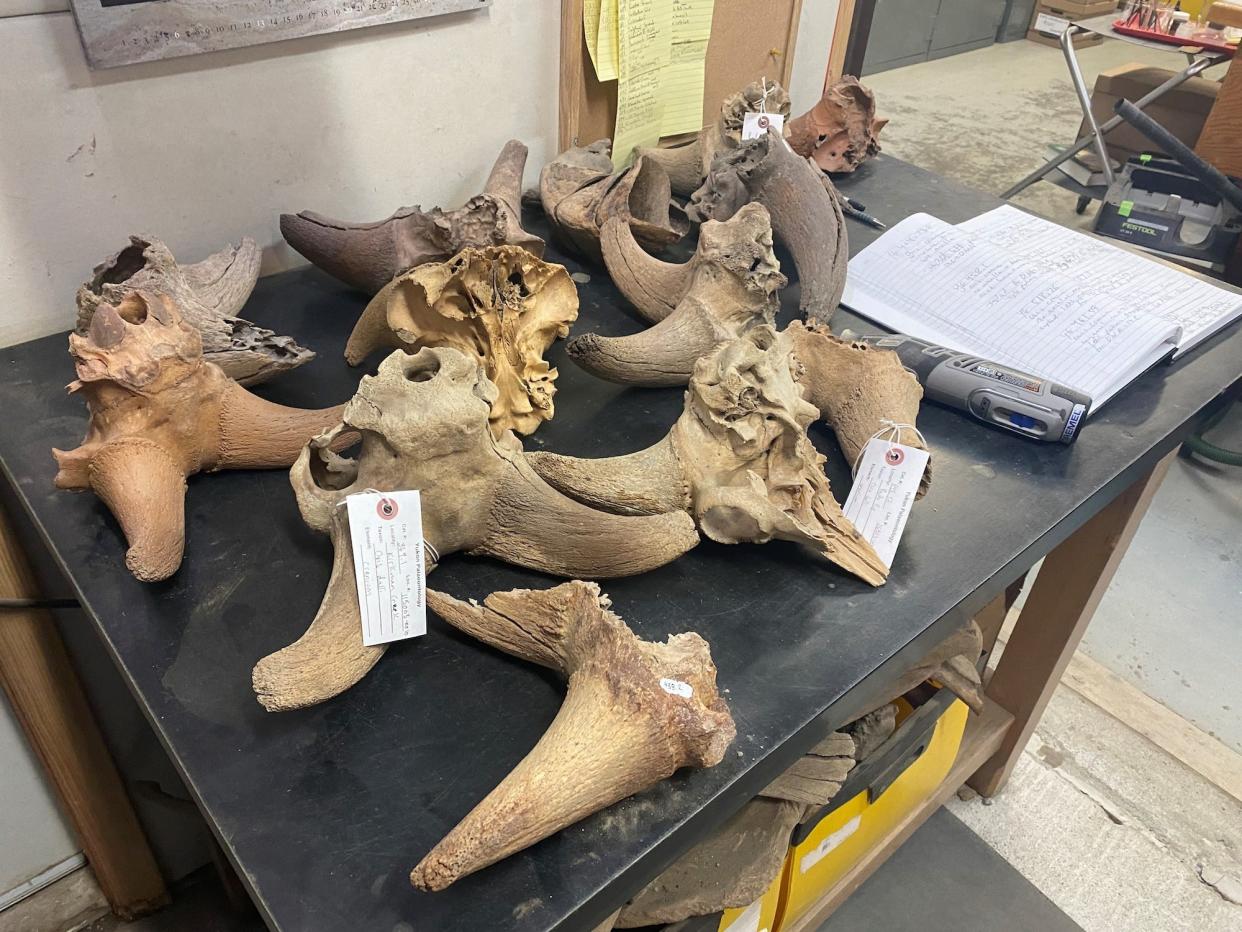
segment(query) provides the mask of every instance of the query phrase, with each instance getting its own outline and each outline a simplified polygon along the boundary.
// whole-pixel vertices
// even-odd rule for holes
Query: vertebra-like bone
[[[298,708],[335,696],[360,680],[383,653],[384,646],[362,647],[349,527],[340,506],[351,492],[420,489],[424,539],[440,557],[459,551],[490,556],[557,576],[599,578],[634,575],[666,564],[698,543],[692,520],[682,513],[623,518],[587,507],[553,490],[527,465],[513,434],[494,437],[487,422],[497,393],[475,358],[452,348],[425,348],[412,355],[397,351],[380,364],[377,375],[362,378],[357,395],[345,406],[343,424],[309,442],[289,474],[303,518],[314,529],[331,535],[336,558],[322,605],[308,631],[295,643],[259,661],[252,678],[260,702],[270,710]],[[349,430],[361,434],[361,449],[356,461],[329,452],[336,438]]]
[[[668,176],[658,164],[641,156],[632,165],[615,173],[609,156],[610,140],[602,139],[588,146],[571,148],[546,165],[541,172],[539,186],[540,199],[547,218],[568,246],[587,256],[600,258],[600,231],[610,219],[617,218],[631,226],[633,234],[645,247],[658,250],[678,240],[688,232],[689,224],[680,206],[673,201]]]
[[[555,339],[565,337],[579,310],[576,287],[563,266],[546,263],[518,246],[497,246],[480,249],[467,248],[446,263],[428,263],[395,278],[367,305],[344,350],[347,361],[355,366],[377,347],[401,348],[410,353],[424,346],[451,346],[477,359],[499,391],[490,416],[493,432],[499,436],[509,429],[527,435],[552,416],[557,372],[542,357]]]
[[[701,532],[720,543],[765,542],[774,538],[806,543],[821,556],[876,586],[884,582],[888,568],[840,510],[822,468],[825,458],[815,450],[805,432],[819,412],[800,395],[789,337],[761,325],[698,361],[687,392],[684,411],[668,435],[653,447],[625,456],[596,460],[579,459],[548,453],[530,453],[526,457],[540,475],[558,489],[587,504],[624,514],[650,514],[684,509],[693,515]]]
[[[777,83],[764,80],[749,85],[740,92],[732,94],[723,101],[718,119],[704,126],[693,141],[674,147],[641,147],[636,150],[638,155],[659,164],[669,177],[673,193],[687,197],[703,183],[717,153],[740,145],[744,118],[747,112],[767,112],[789,118],[790,102],[787,92]]]
[[[811,161],[794,153],[779,136],[770,131],[767,136],[741,143],[737,148],[724,150],[714,158],[707,180],[693,195],[686,213],[696,221],[729,219],[746,203],[756,200],[768,209],[775,237],[786,245],[792,255],[801,289],[801,306],[810,318],[828,324],[843,293],[848,255],[847,236],[841,209],[831,182]]]
[[[102,304],[118,305],[131,290],[168,295],[182,318],[200,332],[204,357],[243,385],[257,384],[310,361],[316,355],[287,336],[278,335],[237,316],[256,285],[262,255],[255,241],[245,236],[238,247],[229,246],[199,262],[181,267],[163,242],[150,235],[130,236],[130,245],[95,267],[91,279],[79,287],[76,298],[78,313],[76,332],[86,335],[96,308]]]
[[[445,261],[467,246],[516,245],[542,257],[544,241],[522,229],[520,207],[521,181],[528,149],[518,140],[510,140],[497,158],[482,193],[471,198],[459,209],[422,211],[418,206],[401,208],[386,220],[370,223],[352,223],[334,220],[309,211],[280,215],[280,229],[287,242],[311,262],[337,278],[369,294],[375,294],[399,274],[427,262]]]
[[[878,153],[880,149],[876,136],[887,123],[887,119],[877,119],[874,95],[853,76],[843,76],[826,88],[823,97],[813,108],[789,123],[788,142],[795,152],[811,159],[824,171],[839,173],[852,172],[866,159]]]
[[[481,607],[429,590],[428,605],[453,626],[501,650],[560,672],[568,679],[567,695],[558,715],[525,759],[413,868],[411,881],[422,890],[441,890],[458,879],[525,848],[596,811],[647,788],[683,767],[710,767],[718,763],[735,736],[735,725],[715,685],[716,672],[707,643],[697,633],[672,634],[664,644],[640,640],[610,608],[610,603],[595,584],[573,581],[545,591],[518,590],[490,595]]]
[[[164,580],[179,567],[184,546],[184,495],[186,475],[219,469],[288,467],[309,438],[340,419],[341,407],[315,411],[296,409],[268,402],[245,390],[216,366],[204,360],[199,332],[181,319],[169,295],[130,292],[116,306],[101,302],[95,309],[86,335],[71,334],[69,343],[78,378],[68,389],[84,393],[91,417],[83,444],[71,451],[52,450],[59,467],[54,483],[61,489],[93,489],[113,512],[129,543],[126,564],[137,578],[146,581]]]
[[[675,300],[675,309],[649,329],[630,336],[614,337],[586,334],[571,340],[566,349],[580,366],[599,377],[624,384],[651,386],[686,385],[699,358],[755,327],[773,324],[777,305],[776,292],[786,283],[772,250],[772,231],[766,210],[759,204],[744,205],[729,221],[703,223],[695,256],[686,265],[687,288]],[[618,219],[605,226],[604,240],[609,270],[622,292],[642,300],[646,297],[639,284],[646,278],[644,262],[656,263],[662,272],[676,267],[648,258]],[[672,274],[665,276],[665,282],[675,286]],[[658,305],[648,309],[658,313]]]

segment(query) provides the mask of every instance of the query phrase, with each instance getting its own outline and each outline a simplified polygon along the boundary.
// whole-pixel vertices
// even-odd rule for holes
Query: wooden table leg
[[[51,617],[45,609],[17,609],[0,611],[0,682],[27,737],[56,788],[102,891],[117,916],[127,919],[152,911],[168,901],[165,885]],[[39,599],[37,584],[7,515],[0,507],[0,599]]]
[[[1014,722],[997,752],[966,782],[983,796],[992,796],[1003,787],[1037,725],[1155,493],[1177,452],[1172,452],[1046,557],[985,693],[1014,716]]]

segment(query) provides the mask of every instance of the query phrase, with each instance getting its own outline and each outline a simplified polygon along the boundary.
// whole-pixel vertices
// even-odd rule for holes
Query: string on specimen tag
[[[854,465],[854,482],[843,508],[845,514],[887,567],[891,566],[930,455],[926,450],[900,443],[902,432],[908,430],[925,445],[924,437],[914,426],[885,419],[881,421],[882,426],[864,445]]]
[[[432,543],[424,538],[423,541],[423,546],[431,560],[432,564],[437,564],[441,561],[438,551]],[[349,493],[352,494],[369,494],[384,495],[380,490],[372,488],[366,488],[357,493]],[[346,498],[336,504],[336,508],[346,507],[349,495]]]
[[[767,135],[770,130],[775,130],[776,134],[783,139],[783,133],[784,115],[780,113],[769,113],[766,104],[769,93],[775,89],[775,85],[769,88],[764,77],[762,87],[762,94],[757,111],[751,111],[744,114],[741,136],[742,140],[757,139]]]
[[[883,417],[880,421],[882,426],[868,439],[867,444],[872,440],[890,440],[897,445],[901,443],[901,431],[906,430],[911,431],[918,440],[924,447],[928,445],[923,435],[913,424],[899,423]],[[856,474],[866,448],[866,444],[860,449],[852,466],[852,473]],[[892,434],[891,438],[886,435]]]

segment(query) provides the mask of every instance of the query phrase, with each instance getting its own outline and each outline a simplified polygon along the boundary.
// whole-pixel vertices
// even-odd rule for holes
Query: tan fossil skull
[[[626,224],[614,219],[605,226],[603,241],[608,269],[621,292],[642,302],[644,315],[656,316],[675,294],[675,307],[653,326],[632,336],[613,337],[585,334],[570,341],[566,350],[579,366],[600,377],[619,383],[646,386],[686,385],[699,358],[757,326],[773,324],[778,304],[776,293],[786,282],[772,251],[772,233],[766,210],[759,204],[744,205],[729,221],[708,221],[702,225],[695,257],[681,267],[650,258],[630,235]],[[658,286],[666,297],[657,301],[652,291]],[[681,272],[681,281],[674,281],[674,270]]]
[[[565,338],[579,310],[576,287],[563,266],[547,263],[518,246],[496,246],[479,249],[467,248],[447,262],[427,263],[397,277],[367,305],[347,343],[345,355],[350,365],[357,365],[377,347],[400,348],[410,353],[424,346],[451,346],[477,359],[499,392],[492,407],[491,426],[498,436],[509,430],[528,435],[552,415],[557,373],[542,356],[557,338]]]
[[[775,538],[803,543],[821,556],[876,586],[885,582],[887,567],[839,509],[823,470],[824,457],[815,450],[805,432],[819,412],[800,395],[789,337],[760,325],[697,361],[682,415],[665,438],[650,448],[624,456],[593,460],[543,453],[526,454],[529,462],[553,486],[584,503],[624,514],[654,514],[683,509],[693,515],[700,532],[720,543],[762,543]]]
[[[876,136],[887,123],[887,119],[877,119],[874,95],[853,76],[843,76],[827,87],[821,100],[811,109],[789,123],[788,141],[795,152],[811,159],[824,171],[838,173],[852,172],[866,159],[878,153],[880,149]]]
[[[648,249],[658,250],[678,240],[688,232],[689,224],[680,206],[673,199],[668,176],[658,164],[640,156],[628,167],[615,172],[609,155],[610,141],[604,138],[586,147],[571,148],[546,165],[540,173],[539,192],[543,209],[550,223],[566,244],[581,254],[599,259],[601,230],[610,219],[617,218],[630,225],[634,236]]]
[[[694,139],[684,144],[670,147],[639,147],[637,154],[659,164],[669,177],[673,193],[687,197],[704,182],[715,156],[723,150],[735,147],[740,144],[745,114],[749,112],[767,112],[788,118],[790,111],[789,94],[777,83],[763,80],[750,84],[741,91],[731,95],[723,101],[719,115],[716,120],[704,126]]]
[[[827,177],[809,160],[794,153],[778,134],[770,131],[767,136],[742,142],[738,147],[721,151],[714,159],[705,182],[693,195],[686,211],[693,221],[729,219],[745,204],[755,200],[767,208],[776,239],[789,249],[801,288],[801,305],[809,318],[828,325],[841,297],[844,287],[848,248],[846,229],[836,191]]]
[[[290,477],[302,516],[311,528],[331,535],[335,556],[330,581],[315,619],[301,639],[257,663],[252,680],[260,702],[270,710],[298,708],[333,697],[359,681],[382,655],[385,647],[362,645],[350,534],[342,503],[353,491],[418,489],[421,493],[423,538],[441,558],[457,551],[486,555],[557,576],[603,578],[637,574],[666,564],[698,543],[693,523],[684,513],[625,518],[588,508],[550,488],[526,463],[514,435],[493,436],[488,420],[497,391],[475,358],[450,347],[426,347],[413,354],[396,351],[381,363],[376,375],[362,378],[357,394],[345,407],[342,424],[310,441],[293,466]],[[361,450],[354,460],[330,452],[335,440],[347,431],[361,434]]]
[[[83,444],[71,451],[52,450],[59,467],[54,484],[61,489],[93,489],[111,511],[128,539],[127,567],[142,581],[166,579],[179,567],[184,547],[184,496],[187,475],[221,469],[288,467],[309,438],[340,419],[341,407],[317,411],[296,409],[268,402],[244,389],[203,357],[200,333],[181,318],[170,296],[130,291],[117,305],[98,303],[85,335],[73,334],[68,339],[78,378],[68,390],[84,394],[91,417]]]
[[[735,725],[716,687],[716,672],[707,643],[696,633],[675,634],[662,643],[640,640],[614,612],[596,585],[575,580],[545,591],[521,590],[491,594],[480,606],[429,590],[428,606],[455,627],[501,650],[560,672],[567,680],[567,694],[559,713],[535,747],[411,872],[411,881],[422,890],[441,890],[458,879],[525,848],[596,811],[650,787],[683,767],[709,767],[719,763],[735,735]]]
[[[499,154],[481,194],[471,197],[462,207],[446,210],[437,207],[425,212],[418,206],[401,208],[387,219],[371,223],[353,223],[334,220],[310,211],[280,215],[280,229],[286,241],[311,262],[338,279],[373,295],[398,275],[423,263],[447,260],[464,248],[508,244],[522,247],[541,257],[545,243],[521,228],[520,194],[527,147],[517,140],[510,140]]]
[[[129,236],[130,244],[95,267],[91,279],[79,287],[76,298],[78,312],[76,332],[86,335],[96,308],[102,304],[119,305],[130,291],[167,294],[183,319],[200,333],[204,356],[241,384],[257,384],[310,361],[316,355],[287,336],[278,335],[237,316],[254,288],[259,273],[261,252],[254,240],[246,236],[237,247],[228,246],[198,263],[179,265],[165,244],[150,235]]]

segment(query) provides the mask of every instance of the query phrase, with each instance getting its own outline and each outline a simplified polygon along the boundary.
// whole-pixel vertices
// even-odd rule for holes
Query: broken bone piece
[[[330,535],[335,556],[331,577],[317,615],[301,639],[258,662],[251,678],[260,703],[270,710],[300,708],[333,697],[359,681],[384,653],[384,646],[363,647],[349,528],[340,506],[351,492],[420,489],[423,538],[441,558],[455,552],[486,555],[557,576],[599,578],[635,575],[668,563],[698,543],[692,520],[683,513],[624,518],[592,509],[557,492],[536,475],[522,456],[520,444],[511,433],[495,438],[488,423],[497,392],[475,357],[450,347],[426,347],[413,354],[397,351],[381,362],[376,375],[364,377],[354,398],[345,406],[342,425],[309,441],[291,470],[290,478],[302,516],[310,528]],[[361,435],[361,448],[355,460],[331,452],[338,438],[351,431]]]
[[[904,367],[896,353],[871,346],[864,342],[843,340],[815,322],[793,321],[787,329],[793,343],[793,352],[805,371],[800,382],[805,398],[819,409],[823,419],[834,432],[846,459],[856,470],[863,449],[871,438],[881,434],[891,438],[889,424],[915,426],[923,393],[917,378]],[[926,450],[925,441],[913,430],[901,430],[899,440],[902,444]],[[931,484],[931,463],[930,459],[920,482],[917,496],[922,498]]]
[[[316,355],[287,336],[278,335],[237,316],[253,290],[259,273],[261,252],[254,240],[245,236],[237,247],[229,246],[199,262],[180,266],[164,243],[150,235],[133,235],[125,248],[96,266],[90,279],[78,288],[76,299],[78,314],[75,330],[79,334],[87,334],[94,314],[101,304],[119,305],[128,293],[135,291],[168,295],[183,320],[199,331],[206,360],[219,366],[230,377],[245,385],[257,384],[312,360]]]
[[[577,252],[599,260],[601,255],[599,242],[602,228],[611,219],[616,218],[628,224],[635,238],[647,249],[660,250],[682,238],[689,231],[689,224],[681,207],[673,200],[668,176],[659,165],[641,156],[626,168],[614,173],[609,153],[611,141],[604,139],[585,147],[571,148],[546,165],[541,172],[539,184],[540,201],[547,218],[563,241]]]
[[[428,590],[428,606],[455,627],[503,651],[560,672],[567,678],[567,697],[553,722],[533,749],[411,872],[412,884],[433,892],[531,845],[601,809],[648,788],[684,767],[710,767],[719,763],[735,736],[735,724],[716,688],[716,672],[707,642],[695,633],[675,634],[662,644],[641,640],[614,612],[596,584],[572,581],[544,591],[517,590],[489,595],[481,606]]]
[[[93,489],[113,513],[129,543],[125,564],[140,581],[164,580],[179,568],[184,547],[184,497],[186,477],[197,472],[224,469],[288,467],[308,439],[339,420],[342,409],[301,410],[267,402],[243,388],[203,357],[200,333],[181,317],[170,295],[130,291],[118,304],[100,303],[94,309],[86,335],[70,334],[69,344],[78,377],[68,390],[84,394],[91,418],[83,444],[71,451],[52,450],[59,467],[54,484],[60,489]]]
[[[729,219],[747,202],[758,201],[768,210],[775,237],[790,250],[801,289],[801,307],[809,318],[828,325],[843,293],[848,255],[847,235],[840,204],[830,181],[811,161],[794,153],[779,136],[769,130],[768,135],[741,143],[737,148],[724,150],[715,157],[705,183],[694,192],[686,211],[696,221]]]
[[[527,156],[527,147],[517,140],[510,140],[503,148],[492,168],[482,193],[469,199],[463,206],[454,209],[402,207],[386,220],[369,223],[353,223],[334,220],[310,211],[280,215],[280,228],[286,242],[312,263],[343,282],[374,296],[397,275],[425,263],[445,261],[466,247],[479,247],[508,244],[523,247],[537,256],[543,255],[544,241],[521,228],[520,196],[522,175]]]
[[[684,265],[687,285],[674,299],[677,283],[667,274],[662,283],[675,291],[659,300],[661,305],[673,300],[674,308],[654,326],[631,336],[609,337],[586,333],[570,341],[566,350],[578,365],[597,376],[618,383],[645,386],[686,385],[698,359],[759,325],[773,325],[778,304],[776,293],[787,282],[772,251],[772,230],[766,210],[759,204],[747,204],[727,221],[707,221],[702,225],[695,256]],[[609,271],[623,292],[645,300],[651,289],[660,279],[645,276],[647,255],[616,218],[605,225],[604,245]],[[651,259],[662,270],[671,266]]]
[[[814,449],[805,431],[819,412],[803,398],[795,378],[796,358],[792,355],[790,337],[759,326],[697,361],[686,395],[684,411],[667,436],[650,448],[629,455],[593,460],[540,452],[527,454],[526,459],[549,484],[586,504],[621,514],[650,514],[683,510],[691,514],[701,532],[719,543],[763,543],[776,538],[798,542],[874,586],[884,583],[888,570],[868,542],[856,530],[833,497],[823,467],[825,458]]]
[[[369,303],[352,332],[345,350],[346,361],[355,366],[378,347],[399,348],[411,353],[424,346],[450,346],[476,358],[498,390],[490,418],[493,432],[499,436],[509,429],[527,435],[553,416],[556,372],[542,357],[556,339],[565,337],[579,310],[576,286],[563,266],[545,262],[519,246],[492,246],[479,249],[467,248],[446,262],[427,263],[396,277]]]
[[[636,150],[637,154],[660,165],[668,175],[673,193],[686,198],[705,181],[713,160],[718,153],[726,149],[735,148],[741,143],[744,119],[747,112],[768,112],[788,118],[790,111],[790,100],[787,92],[778,83],[761,80],[747,85],[742,91],[732,94],[723,101],[718,118],[703,127],[694,139],[684,144],[670,147],[641,147]]]
[[[887,119],[877,119],[874,94],[853,76],[842,76],[827,87],[821,100],[808,111],[790,122],[788,126],[788,143],[797,154],[811,158],[823,171],[835,173],[851,173],[864,161],[881,151],[876,136],[887,123]]]

